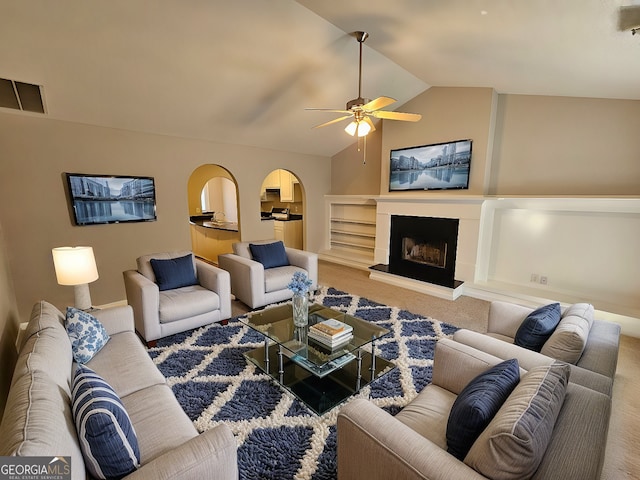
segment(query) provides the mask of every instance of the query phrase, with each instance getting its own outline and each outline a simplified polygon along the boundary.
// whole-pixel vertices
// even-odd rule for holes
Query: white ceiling
[[[384,94],[399,101],[386,109],[395,109],[433,85],[494,87],[498,93],[640,99],[640,36],[619,29],[619,9],[639,0],[391,0],[108,0],[0,0],[0,77],[43,85],[48,118],[160,134],[330,156],[354,142],[343,130],[344,122],[314,131],[313,126],[335,118],[332,113],[304,111],[305,107],[341,108],[358,94],[358,45],[351,32],[362,29],[370,34],[364,46],[362,95],[371,99]]]

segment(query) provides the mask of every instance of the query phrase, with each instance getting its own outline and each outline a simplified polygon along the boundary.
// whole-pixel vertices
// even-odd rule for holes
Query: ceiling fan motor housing
[[[370,99],[359,97],[356,99],[350,100],[347,104],[345,109],[350,110],[354,107],[362,106],[370,102]]]

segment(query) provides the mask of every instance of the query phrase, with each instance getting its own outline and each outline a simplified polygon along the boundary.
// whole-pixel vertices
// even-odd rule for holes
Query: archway
[[[232,243],[240,241],[237,181],[227,169],[218,165],[209,164],[201,166],[194,170],[188,181],[188,193],[189,215],[192,249],[195,255],[217,265],[219,254],[232,252]]]
[[[297,176],[288,170],[276,169],[269,173],[262,183],[260,195],[260,202],[261,220],[273,222],[274,238],[281,240],[289,247],[303,249],[306,243],[305,234],[305,195],[303,186]]]

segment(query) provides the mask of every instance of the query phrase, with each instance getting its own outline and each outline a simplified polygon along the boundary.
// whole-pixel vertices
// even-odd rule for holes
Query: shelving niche
[[[376,226],[376,203],[372,198],[359,198],[350,199],[328,200],[329,224],[329,249],[324,252],[324,257],[328,260],[351,265],[363,268],[367,268],[373,264],[374,257]]]

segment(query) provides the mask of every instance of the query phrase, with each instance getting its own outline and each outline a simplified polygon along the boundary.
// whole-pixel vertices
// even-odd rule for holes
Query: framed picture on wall
[[[155,183],[153,177],[65,173],[66,177],[73,222],[77,225],[88,225],[133,222],[156,221],[156,206]]]

